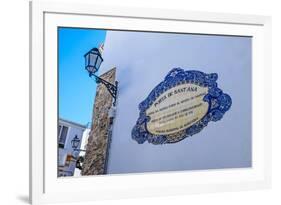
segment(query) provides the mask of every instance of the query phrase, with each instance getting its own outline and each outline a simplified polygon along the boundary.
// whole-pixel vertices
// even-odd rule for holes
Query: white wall
[[[89,127],[88,129],[87,127],[83,133],[82,140],[80,145],[80,149],[82,150],[86,150],[86,148],[88,141],[90,131]],[[81,170],[77,168],[76,167],[74,174],[74,176],[79,177],[77,176],[81,176]],[[80,151],[79,156],[85,156],[85,152],[84,151]]]
[[[1,140],[5,140],[9,139],[9,146],[1,146],[0,152],[3,159],[3,164],[8,166],[1,167],[0,176],[1,204],[27,204],[28,192],[28,149],[29,145],[28,122],[28,1],[22,0],[11,0],[1,2],[0,22],[1,26],[0,43],[1,68],[0,83],[1,99],[0,103],[1,123],[2,127]],[[280,86],[281,64],[280,60],[281,30],[281,17],[279,1],[273,0],[232,0],[228,1],[222,0],[214,0],[210,1],[200,0],[175,0],[171,1],[155,0],[105,0],[101,1],[95,0],[89,0],[87,1],[108,5],[130,6],[143,7],[154,7],[181,9],[222,12],[261,14],[272,15],[273,19],[273,94],[273,117],[274,121],[273,126],[273,188],[269,190],[250,191],[244,192],[209,194],[158,198],[136,199],[82,203],[90,205],[92,204],[107,205],[114,204],[118,205],[145,204],[154,204],[169,205],[173,204],[214,205],[262,204],[277,205],[281,204],[280,192],[281,188],[281,165],[280,161],[281,151],[280,147],[281,141],[279,124],[281,112],[280,101]],[[19,54],[15,61],[15,55],[11,54]],[[12,63],[19,63],[14,67]],[[80,0],[80,2],[87,2],[84,0]],[[81,203],[72,203],[77,205]]]
[[[83,133],[82,139],[80,147],[80,149],[85,150],[86,150],[86,148],[88,141],[90,131],[89,127],[88,129],[87,127]],[[86,153],[84,152],[80,152],[80,156],[84,155]]]
[[[78,145],[77,150],[78,148],[79,150],[82,143],[82,139],[81,141],[83,134],[83,133],[85,129],[86,128],[82,128],[78,126],[76,126],[70,123],[66,123],[62,122],[61,125],[64,125],[68,127],[68,130],[66,139],[64,149],[69,150],[67,151],[72,152],[74,151],[72,147],[72,143],[70,142],[75,138],[76,134],[77,136],[80,141],[79,146]]]
[[[59,148],[59,157],[60,155],[59,162],[60,164],[64,164],[67,155],[71,155],[77,158],[80,154],[80,152],[76,150],[72,147],[72,141],[77,135],[78,140],[80,141],[78,146],[77,149],[81,149],[80,148],[82,145],[82,141],[83,141],[82,137],[84,136],[84,132],[85,128],[81,127],[69,122],[63,120],[59,120],[59,125],[68,127],[68,129],[66,139],[64,144],[64,148]],[[69,165],[69,166],[64,167],[65,174],[71,176],[70,172],[74,174],[74,171],[76,166],[76,162],[71,162]]]
[[[144,32],[112,31],[107,31],[104,47],[103,57],[104,61],[99,72],[102,73],[113,67],[117,67],[116,72],[119,90],[112,139],[108,164],[108,174],[140,172],[171,171],[251,167],[251,70],[252,65],[251,60],[251,38],[244,37],[180,34],[175,34]],[[169,71],[177,66],[187,70],[197,70],[207,73],[218,73],[218,87],[232,97],[232,105],[220,121],[210,123],[199,133],[174,144],[154,145],[147,142],[139,144],[132,138],[131,133],[139,116],[139,105],[160,82],[164,80]]]

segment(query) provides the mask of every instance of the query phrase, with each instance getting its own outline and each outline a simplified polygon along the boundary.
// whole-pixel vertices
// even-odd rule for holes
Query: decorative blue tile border
[[[132,138],[140,144],[144,143],[146,141],[153,144],[159,144],[174,143],[179,141],[187,137],[198,133],[211,121],[216,121],[221,120],[225,112],[229,110],[231,106],[232,102],[231,98],[228,94],[223,93],[221,89],[217,87],[217,82],[218,76],[216,73],[206,74],[202,72],[193,70],[189,70],[185,71],[180,68],[174,68],[167,74],[164,80],[153,89],[145,100],[139,104],[139,108],[140,112],[139,117],[132,131]],[[170,135],[156,135],[152,134],[147,130],[146,126],[149,121],[149,116],[146,116],[146,111],[162,93],[176,86],[185,83],[190,83],[205,87],[208,87],[208,93],[204,96],[203,100],[209,103],[209,107],[207,112],[205,116],[200,120],[191,126],[184,130],[174,134]]]

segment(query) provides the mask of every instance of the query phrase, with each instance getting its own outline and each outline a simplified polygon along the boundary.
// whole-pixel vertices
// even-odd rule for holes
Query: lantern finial
[[[101,43],[98,49],[101,55],[102,55],[102,54],[104,50],[104,43]]]

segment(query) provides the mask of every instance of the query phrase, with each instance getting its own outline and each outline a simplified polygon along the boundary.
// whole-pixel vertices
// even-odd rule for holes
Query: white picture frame
[[[39,204],[54,202],[70,202],[137,197],[171,195],[225,191],[233,191],[266,188],[271,186],[271,41],[271,18],[264,16],[195,12],[171,10],[108,7],[89,4],[61,3],[35,1],[30,3],[30,105],[30,203]],[[56,136],[57,130],[56,120],[57,114],[57,100],[54,92],[57,88],[56,74],[57,70],[56,46],[57,38],[56,29],[59,26],[104,28],[134,30],[142,30],[231,35],[245,35],[253,37],[252,94],[252,111],[253,167],[248,169],[233,169],[153,173],[87,177],[58,179],[56,174],[56,137],[52,138],[45,136]],[[73,186],[79,187],[79,191],[71,189]]]

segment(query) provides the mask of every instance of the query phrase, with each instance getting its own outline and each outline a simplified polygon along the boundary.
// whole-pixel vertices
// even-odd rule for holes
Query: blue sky
[[[93,104],[96,90],[96,84],[94,80],[89,78],[87,72],[84,68],[84,54],[94,47],[97,47],[105,41],[106,34],[105,30],[86,29],[74,28],[58,28],[59,48],[59,111],[59,117],[82,124],[86,124],[91,121]]]

